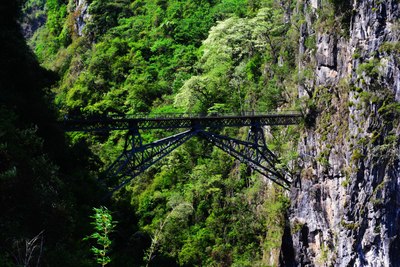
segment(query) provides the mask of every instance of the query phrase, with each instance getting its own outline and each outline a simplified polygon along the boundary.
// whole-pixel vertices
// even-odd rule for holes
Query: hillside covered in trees
[[[0,4],[1,59],[6,67],[1,73],[0,119],[0,193],[2,212],[0,216],[0,266],[96,266],[90,247],[96,243],[88,237],[93,233],[93,209],[103,205],[111,211],[115,227],[108,237],[111,244],[107,249],[107,266],[337,266],[396,263],[396,251],[400,246],[400,225],[389,223],[399,219],[398,170],[399,71],[398,64],[398,3],[390,0],[375,2],[364,0],[350,2],[337,0],[305,1],[248,0],[8,0]],[[172,113],[216,114],[250,112],[270,112],[294,110],[304,115],[304,121],[299,125],[284,127],[267,127],[263,129],[268,146],[279,159],[276,168],[288,170],[296,182],[288,192],[203,139],[193,138],[172,152],[164,159],[108,198],[104,198],[106,190],[98,180],[107,177],[107,170],[124,149],[126,131],[113,131],[105,133],[64,132],[58,121],[68,118],[123,115],[166,115]],[[150,143],[177,131],[150,130],[142,133],[143,142]],[[246,139],[250,127],[234,128],[226,127],[218,132],[242,140]],[[27,248],[28,239],[34,246]]]
[[[77,213],[68,216],[85,216],[75,223],[54,214],[57,221],[48,224],[69,236],[65,227],[72,231],[82,224],[81,239],[90,233],[89,217],[91,213],[90,208],[81,206],[102,201],[98,193],[79,195],[86,191],[99,191],[93,183],[117,157],[123,147],[125,133],[116,131],[103,136],[93,134],[71,133],[65,141],[52,122],[68,116],[100,114],[124,114],[186,112],[213,112],[264,111],[292,108],[294,104],[289,98],[292,79],[295,63],[295,35],[290,24],[285,23],[285,10],[291,7],[272,2],[221,1],[84,1],[33,0],[22,3],[20,17],[14,17],[12,34],[20,46],[16,47],[11,39],[10,46],[24,57],[14,64],[19,73],[32,76],[43,83],[36,86],[28,79],[20,79],[24,84],[17,87],[37,95],[37,99],[21,94],[14,97],[32,102],[28,104],[18,103],[21,108],[33,107],[26,113],[27,129],[14,129],[32,135],[42,161],[34,163],[47,168],[40,176],[43,181],[31,181],[32,187],[14,184],[13,163],[7,168],[9,186],[14,189],[43,187],[47,190],[34,198],[49,205],[47,198],[57,199],[43,194],[54,187],[47,183],[56,183],[67,192],[62,192],[56,186],[50,194],[55,194],[70,212]],[[172,153],[161,163],[115,194],[109,206],[118,224],[112,236],[111,265],[115,266],[230,265],[272,264],[277,261],[288,200],[282,189],[272,187],[248,168],[201,139],[193,139]],[[32,238],[42,230],[45,242],[42,263],[53,267],[58,260],[49,256],[54,249],[47,240],[52,234],[41,222],[47,220],[38,216],[38,228],[24,232],[17,228],[14,233],[3,231],[11,242]],[[75,236],[71,237],[77,246],[58,239],[55,243],[79,251],[75,257],[60,249],[65,266],[82,266],[91,262],[89,244]],[[269,140],[280,150],[290,151],[292,139]],[[5,259],[10,265],[17,250],[6,243]],[[146,143],[159,138],[163,133],[152,131],[144,136]],[[238,138],[245,138],[247,130],[225,129]],[[30,213],[48,212],[46,207],[26,207]],[[28,49],[15,23],[17,19],[28,44],[34,55]],[[84,161],[77,158],[65,158],[68,153],[86,155]],[[51,78],[39,76],[29,65],[35,65],[38,71]],[[23,119],[18,117],[8,123],[14,125]],[[11,139],[3,144],[21,144]],[[20,223],[27,227],[27,218],[23,218]],[[85,255],[77,265],[80,252]],[[28,169],[32,172],[37,169],[29,164]],[[29,160],[15,158],[15,162]],[[9,195],[20,196],[16,191]],[[10,138],[18,137],[10,133]],[[26,194],[25,201],[31,198]]]

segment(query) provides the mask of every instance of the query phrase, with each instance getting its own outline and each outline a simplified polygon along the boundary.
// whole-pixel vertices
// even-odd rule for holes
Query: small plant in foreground
[[[95,220],[91,223],[94,227],[95,232],[89,236],[83,239],[86,240],[91,239],[95,239],[97,243],[97,246],[92,246],[91,250],[96,258],[97,263],[101,264],[102,267],[110,263],[111,259],[107,255],[110,250],[111,243],[113,242],[109,239],[109,235],[113,230],[115,226],[115,222],[112,220],[112,216],[110,212],[107,208],[103,206],[99,208],[93,208],[95,214],[90,217]]]

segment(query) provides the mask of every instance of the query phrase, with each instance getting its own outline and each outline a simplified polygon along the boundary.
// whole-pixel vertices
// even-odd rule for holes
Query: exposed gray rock
[[[90,16],[88,12],[88,4],[87,0],[74,0],[75,2],[75,25],[78,36],[82,36],[84,32],[84,28]]]
[[[374,1],[370,0],[353,0],[350,22],[350,29],[332,30],[318,28],[316,36],[316,48],[315,59],[306,60],[307,65],[314,64],[315,78],[299,86],[299,95],[304,97],[306,89],[314,92],[318,115],[314,127],[305,129],[298,148],[302,163],[302,170],[299,183],[292,188],[291,195],[292,204],[289,217],[294,256],[296,266],[400,266],[400,183],[399,114],[386,106],[394,101],[400,101],[399,28],[399,4],[397,0]],[[315,27],[311,20],[306,19],[300,30],[300,52],[304,55],[310,54],[303,41]],[[305,2],[316,17],[326,8],[318,1]],[[305,63],[300,61],[299,69],[306,68]],[[348,37],[344,37],[342,32],[349,30]],[[337,15],[339,22],[341,13]]]
[[[325,33],[321,34],[317,34],[317,42],[318,44],[316,56],[317,64],[318,67],[325,67],[336,70],[337,66],[337,41],[335,40],[335,36],[334,36],[330,34]]]
[[[45,24],[47,19],[45,10],[45,6],[46,0],[38,1],[30,4],[25,7],[20,20],[21,29],[24,36],[27,39],[31,38],[37,30]],[[84,29],[88,20],[90,19],[90,15],[88,12],[88,8],[89,4],[87,0],[71,0],[68,5],[69,10],[73,14],[75,21],[73,30],[77,36],[82,36],[84,33]]]

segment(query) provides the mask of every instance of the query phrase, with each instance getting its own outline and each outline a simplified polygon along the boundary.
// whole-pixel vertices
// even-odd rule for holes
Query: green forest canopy
[[[33,106],[17,103],[17,107],[32,107],[32,110],[14,110],[9,106],[1,107],[16,115],[3,118],[2,125],[7,137],[2,144],[2,153],[11,159],[9,168],[2,170],[2,182],[11,193],[37,199],[37,206],[21,210],[25,202],[16,198],[17,213],[4,207],[5,216],[18,217],[19,213],[24,214],[18,227],[14,224],[14,231],[2,225],[3,240],[32,237],[41,230],[54,239],[46,247],[45,263],[50,266],[62,256],[65,266],[92,266],[89,245],[81,240],[89,231],[88,220],[91,208],[99,194],[91,181],[99,176],[122,150],[124,133],[116,132],[103,136],[77,133],[69,135],[63,158],[56,148],[65,143],[61,133],[50,134],[43,122],[37,121],[35,114],[47,114],[51,117],[69,115],[154,113],[173,112],[241,111],[245,110],[266,111],[293,107],[290,95],[295,94],[297,36],[293,28],[298,21],[286,19],[291,4],[265,0],[163,1],[92,0],[88,8],[90,15],[81,37],[78,33],[75,25],[78,14],[74,1],[52,0],[30,0],[25,3],[24,12],[33,18],[46,14],[47,20],[44,26],[38,29],[29,42],[39,62],[47,71],[39,67],[23,42],[21,34],[9,39],[10,46],[19,41],[16,52],[24,54],[15,67],[19,72],[44,82],[36,85],[17,84],[18,88],[31,88],[22,92],[9,90],[10,96],[17,101],[34,92],[38,92]],[[117,194],[109,204],[118,222],[113,238],[113,248],[110,254],[112,266],[166,266],[263,266],[277,260],[283,228],[284,214],[288,201],[281,189],[270,186],[250,170],[219,150],[200,140],[194,139],[170,154],[161,165],[150,170]],[[285,163],[294,157],[293,146],[295,131],[289,128],[283,132],[279,129],[274,129],[277,138],[268,140]],[[19,178],[18,163],[27,162],[26,171],[43,170],[32,183],[32,192],[19,192],[30,175]],[[22,230],[31,214],[44,213],[42,222],[28,230]],[[223,131],[240,139],[245,137],[245,130],[227,129]],[[159,138],[162,133],[154,131],[146,134],[143,139],[150,141]],[[11,267],[12,257],[6,251],[3,258]],[[35,70],[27,71],[33,65],[46,77],[38,76]],[[11,149],[22,137],[27,143]],[[37,158],[24,153],[27,147],[35,148],[30,150]],[[60,230],[66,238],[56,239]],[[24,115],[26,123],[19,126]],[[46,230],[57,225],[55,231]],[[1,245],[11,247],[6,241]],[[86,194],[90,187],[93,193]]]

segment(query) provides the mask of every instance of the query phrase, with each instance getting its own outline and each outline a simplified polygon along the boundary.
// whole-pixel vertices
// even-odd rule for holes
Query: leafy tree
[[[193,208],[190,203],[180,202],[176,203],[174,198],[169,204],[173,208],[167,215],[165,219],[161,221],[158,228],[154,232],[152,236],[152,241],[150,246],[145,256],[146,266],[149,266],[149,264],[152,260],[160,242],[170,242],[171,238],[184,226],[188,219],[188,217],[192,212]]]
[[[280,53],[278,44],[282,42],[282,35],[285,29],[282,17],[282,12],[276,11],[271,8],[262,8],[254,18],[241,18],[233,17],[220,22],[210,30],[208,37],[203,43],[203,54],[200,60],[201,75],[193,76],[183,84],[181,91],[176,97],[176,105],[184,107],[188,111],[203,111],[209,108],[215,103],[227,103],[232,110],[240,111],[254,109],[261,102],[263,110],[269,110],[275,108],[282,100],[282,87],[276,81],[275,73],[271,70],[271,75],[263,75],[264,64],[276,64]]]

